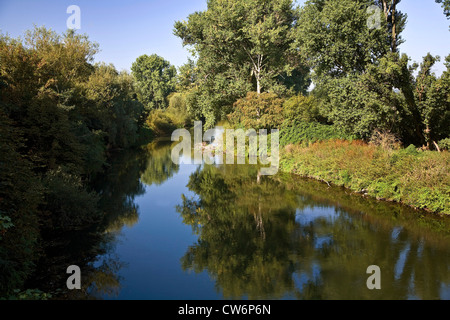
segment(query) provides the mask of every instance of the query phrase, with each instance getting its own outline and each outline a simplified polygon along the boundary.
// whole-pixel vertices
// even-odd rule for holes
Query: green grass
[[[400,202],[413,207],[423,209],[442,214],[450,215],[450,152],[417,151],[413,146],[404,149],[394,150],[389,150],[357,140],[353,141],[337,140],[329,140],[315,143],[306,147],[292,144],[285,146],[281,151],[280,170],[293,173],[303,176],[325,181],[332,184],[344,187],[383,200]]]

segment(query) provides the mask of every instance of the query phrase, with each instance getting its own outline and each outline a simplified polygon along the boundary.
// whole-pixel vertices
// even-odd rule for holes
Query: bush
[[[447,139],[443,139],[438,142],[438,145],[441,150],[450,150],[450,138],[445,138]]]
[[[164,111],[160,110],[153,110],[149,115],[146,121],[146,124],[151,131],[157,136],[166,136],[172,134],[173,131],[177,129],[177,127],[172,120]]]
[[[317,100],[312,96],[307,97],[302,95],[298,95],[290,98],[284,102],[283,107],[284,116],[286,120],[294,122],[310,122],[319,121],[321,118],[319,113],[319,109],[317,104]]]
[[[241,125],[246,128],[261,129],[266,129],[279,128],[281,125],[284,119],[282,110],[283,100],[273,93],[263,93],[258,95],[256,92],[249,92],[245,98],[240,99],[234,103],[234,112],[228,115],[229,121],[236,125]]]
[[[355,136],[345,134],[332,125],[328,125],[322,124],[315,122],[310,123],[302,122],[296,122],[292,123],[288,122],[285,122],[282,127],[280,131],[280,145],[284,146],[291,144],[297,144],[308,145],[315,142],[327,140],[338,139],[343,139],[352,140],[356,138]]]

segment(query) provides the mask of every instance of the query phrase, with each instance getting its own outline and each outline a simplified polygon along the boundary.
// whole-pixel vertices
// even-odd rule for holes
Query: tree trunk
[[[393,5],[391,14],[392,16],[392,39],[391,48],[392,52],[397,52],[397,43],[396,24],[396,18],[395,20],[396,14],[396,7],[395,0],[393,0]]]
[[[432,141],[437,151],[440,153],[441,151],[437,143],[433,140],[434,141]]]
[[[261,86],[259,76],[259,75],[258,73],[256,77],[257,85],[257,90],[258,96],[261,92]]]
[[[391,14],[392,34],[391,47],[391,51],[396,53],[397,49],[397,43],[396,12],[396,0],[383,0],[382,2],[383,6],[383,10],[385,17],[386,22],[389,23],[389,14]],[[390,1],[392,2],[389,6],[388,3]]]

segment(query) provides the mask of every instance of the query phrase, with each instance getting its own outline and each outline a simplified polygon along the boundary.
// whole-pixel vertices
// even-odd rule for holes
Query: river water
[[[80,265],[82,272],[83,290],[74,292],[61,291],[64,297],[70,299],[266,299],[450,299],[450,218],[437,217],[396,204],[375,201],[336,187],[286,174],[258,177],[258,167],[248,165],[176,165],[170,160],[171,143],[158,140],[139,150],[117,156],[107,174],[96,182],[95,188],[103,195],[101,201],[105,214],[103,226],[85,233],[66,235],[48,251],[49,271],[41,280],[50,285],[64,287],[67,276],[62,269],[68,264]],[[380,285],[381,289],[368,289],[367,282],[369,277]],[[375,280],[367,269],[374,265],[380,267]]]

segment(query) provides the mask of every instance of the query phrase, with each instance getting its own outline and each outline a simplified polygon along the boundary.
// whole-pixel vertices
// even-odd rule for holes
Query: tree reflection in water
[[[146,168],[149,154],[140,150],[135,150],[116,155],[106,173],[93,182],[92,187],[100,194],[99,207],[104,217],[102,222],[86,229],[67,233],[52,233],[44,236],[44,249],[34,276],[28,285],[30,287],[39,287],[42,291],[52,293],[53,297],[59,299],[89,299],[98,298],[104,295],[116,295],[120,290],[120,282],[119,271],[124,265],[113,253],[115,238],[124,225],[132,226],[138,222],[138,208],[134,201],[135,197],[145,193],[145,189],[139,178]],[[67,267],[74,264],[78,265],[82,272],[82,290],[67,290],[66,281],[69,276],[66,272]]]
[[[410,298],[431,299],[448,298],[450,294],[450,274],[448,269],[450,257],[450,224],[448,218],[437,218],[399,205],[374,201],[319,182],[282,174],[272,177],[259,177],[257,166],[237,165],[210,166],[205,164],[191,174],[187,187],[196,195],[192,198],[182,197],[176,209],[182,218],[184,224],[190,226],[198,238],[180,259],[182,269],[208,273],[216,288],[225,298],[276,299],[406,299]],[[45,235],[45,244],[36,274],[28,287],[52,293],[59,299],[92,299],[118,295],[121,289],[120,269],[127,265],[116,256],[115,247],[118,235],[125,226],[131,227],[139,222],[139,209],[136,204],[136,197],[145,194],[145,185],[157,186],[178,173],[179,166],[174,165],[170,157],[171,143],[156,141],[143,149],[117,156],[108,171],[92,185],[101,195],[100,206],[104,214],[103,222],[89,229],[66,233]],[[73,264],[80,266],[82,273],[82,290],[66,290],[67,267]],[[366,268],[373,264],[381,267],[381,290],[368,290]]]
[[[176,208],[186,224],[198,235],[198,241],[189,247],[181,262],[183,270],[206,271],[215,281],[217,290],[222,292],[225,298],[276,299],[283,298],[306,299],[437,299],[443,296],[442,282],[450,286],[449,259],[449,219],[428,218],[417,212],[399,205],[383,203],[348,194],[339,188],[331,188],[323,184],[286,175],[258,178],[258,172],[256,167],[225,165],[218,167],[205,165],[191,175],[188,186],[197,196],[191,199],[182,196],[182,204]],[[367,278],[366,269],[371,264],[379,265],[382,273],[382,290],[368,290],[366,284]]]

